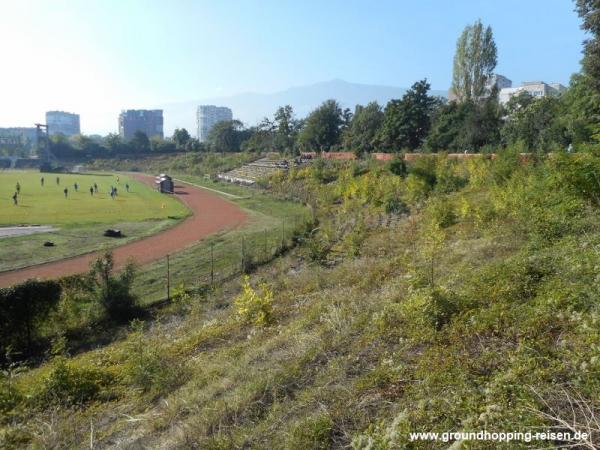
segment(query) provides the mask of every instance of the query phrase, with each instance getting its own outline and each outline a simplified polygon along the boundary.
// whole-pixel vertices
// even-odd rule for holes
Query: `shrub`
[[[427,197],[431,191],[431,186],[422,178],[411,173],[407,176],[405,184],[405,197],[406,201],[410,204],[418,204],[424,201]]]
[[[190,294],[189,294],[186,289],[185,284],[182,280],[182,282],[174,288],[172,296],[174,302],[181,303],[187,303],[189,302],[191,298]]]
[[[389,162],[388,169],[392,174],[399,176],[404,177],[408,174],[406,163],[400,158],[396,158]]]
[[[600,204],[600,179],[598,174],[600,173],[600,158],[594,155],[585,153],[573,154],[575,155],[557,154],[550,160],[550,165],[552,169],[552,174],[558,185],[565,185],[575,194],[596,204]]]
[[[410,211],[408,207],[400,198],[394,197],[389,197],[385,202],[385,212],[388,214],[406,214]]]
[[[367,236],[367,229],[363,220],[359,220],[358,222],[348,234],[345,241],[346,246],[350,255],[356,257],[360,255],[362,245],[365,240]]]
[[[9,347],[5,358],[8,362],[7,366],[2,370],[0,370],[0,413],[5,414],[13,409],[25,399],[15,386],[14,381],[15,379],[24,368],[17,363],[12,361],[11,352]]]
[[[111,252],[107,252],[101,257],[95,260],[92,264],[90,275],[94,288],[95,295],[107,314],[112,319],[124,320],[131,317],[136,307],[136,298],[131,292],[131,288],[135,275],[135,268],[132,263],[127,264],[126,266],[118,277],[113,274],[114,268],[114,260]]]
[[[4,355],[9,345],[16,351],[21,351],[26,348],[30,348],[33,341],[38,335],[41,326],[45,321],[50,311],[57,307],[61,293],[60,284],[56,281],[49,281],[29,280],[23,283],[7,288],[0,289],[0,349]]]
[[[291,437],[289,444],[289,449],[306,449],[323,450],[332,448],[332,439],[333,423],[331,418],[326,413],[322,413],[315,416],[307,417],[295,426],[291,433]]]
[[[465,186],[467,181],[466,179],[455,174],[454,167],[456,166],[445,156],[440,153],[436,161],[435,172],[435,181],[436,185],[435,188],[437,192],[447,193],[455,191]]]
[[[178,364],[164,352],[158,342],[153,342],[148,340],[144,333],[142,321],[137,320],[132,320],[131,327],[132,332],[126,345],[128,357],[126,364],[125,372],[127,381],[140,389],[144,392],[149,392],[157,395],[166,391],[181,383],[185,376],[182,366]]]
[[[436,183],[436,164],[437,164],[435,156],[425,156],[418,158],[410,164],[409,169],[409,174],[419,178],[425,182],[431,189]]]
[[[428,202],[426,211],[425,213],[428,219],[442,228],[446,228],[456,223],[457,219],[457,216],[455,212],[453,203],[448,198],[436,197]]]
[[[51,405],[61,405],[65,406],[81,404],[85,403],[96,398],[103,387],[107,385],[112,381],[112,377],[106,373],[99,370],[76,366],[68,362],[67,357],[59,356],[54,359],[52,369],[48,375],[44,378],[38,391],[34,397],[34,401],[38,406],[45,407]]]
[[[305,240],[304,243],[308,258],[312,261],[323,265],[327,260],[327,258],[331,251],[332,247],[332,240],[330,239],[326,230],[313,229]]]
[[[520,143],[498,152],[497,157],[491,165],[490,168],[490,173],[494,181],[499,184],[502,184],[508,180],[522,168],[519,156],[521,152],[526,152],[526,147],[521,143]]]
[[[251,286],[249,277],[247,275],[243,277],[242,286],[242,292],[234,301],[237,311],[238,316],[245,322],[260,326],[265,326],[273,323],[273,310],[272,306],[273,298],[273,293],[266,283],[261,283],[258,291]]]

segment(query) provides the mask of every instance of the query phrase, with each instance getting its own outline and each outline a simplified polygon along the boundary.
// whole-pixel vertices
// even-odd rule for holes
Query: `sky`
[[[81,115],[82,132],[103,134],[116,131],[120,109],[151,108],[167,103],[230,95],[245,92],[271,93],[291,87],[338,79],[359,83],[408,87],[420,79],[427,78],[434,89],[446,90],[451,83],[453,57],[457,39],[464,27],[478,19],[492,27],[498,50],[497,72],[513,80],[513,86],[529,80],[568,83],[571,75],[580,70],[581,48],[585,37],[571,0],[362,0],[238,0],[0,0],[0,126],[29,126],[44,119],[44,111],[55,109],[76,112]]]

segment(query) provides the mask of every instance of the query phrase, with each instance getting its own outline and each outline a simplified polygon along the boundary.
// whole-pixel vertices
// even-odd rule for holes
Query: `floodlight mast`
[[[37,130],[37,134],[38,152],[43,149],[43,153],[46,162],[50,163],[51,159],[51,155],[49,142],[48,131],[48,124],[42,124],[36,123],[35,125]],[[43,128],[45,131],[44,133]]]

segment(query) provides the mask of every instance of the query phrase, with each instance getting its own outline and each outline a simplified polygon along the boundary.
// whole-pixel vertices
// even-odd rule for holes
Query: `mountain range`
[[[196,110],[198,105],[205,104],[211,104],[219,106],[226,106],[232,109],[234,119],[239,119],[247,126],[253,126],[265,117],[271,118],[278,107],[289,104],[293,107],[297,118],[303,118],[326,99],[335,99],[341,104],[342,108],[349,108],[353,111],[357,104],[365,105],[373,100],[384,106],[390,99],[401,98],[408,88],[390,86],[353,83],[337,79],[329,81],[309,85],[293,87],[275,93],[244,93],[223,97],[206,98],[197,100],[157,105],[164,110],[164,121],[165,135],[170,136],[175,128],[186,128],[192,136],[196,136]],[[446,96],[446,92],[432,90],[430,95]]]

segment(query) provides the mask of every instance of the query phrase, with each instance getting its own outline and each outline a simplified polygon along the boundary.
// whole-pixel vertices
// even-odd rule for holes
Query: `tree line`
[[[353,111],[344,108],[334,99],[326,100],[305,118],[296,119],[292,106],[286,105],[278,108],[271,118],[267,117],[254,126],[246,127],[238,120],[220,122],[213,127],[206,142],[200,143],[184,129],[176,129],[171,139],[149,138],[140,131],[127,143],[114,133],[100,139],[79,136],[69,139],[57,135],[51,138],[52,150],[57,157],[85,154],[94,157],[124,154],[165,153],[181,151],[204,152],[261,152],[270,151],[293,154],[303,151],[350,151],[360,155],[376,151],[387,152],[440,152],[489,152],[517,144],[525,151],[547,152],[570,147],[583,147],[600,143],[600,45],[597,38],[600,27],[596,4],[593,0],[577,0],[576,9],[583,21],[582,27],[592,35],[584,44],[582,71],[572,76],[568,90],[561,95],[534,97],[524,90],[503,105],[498,98],[498,89],[491,83],[497,63],[497,48],[491,28],[478,21],[464,29],[457,41],[449,99],[431,95],[429,82],[425,79],[415,82],[400,99],[392,99],[385,106],[374,102],[365,105],[357,105]]]

